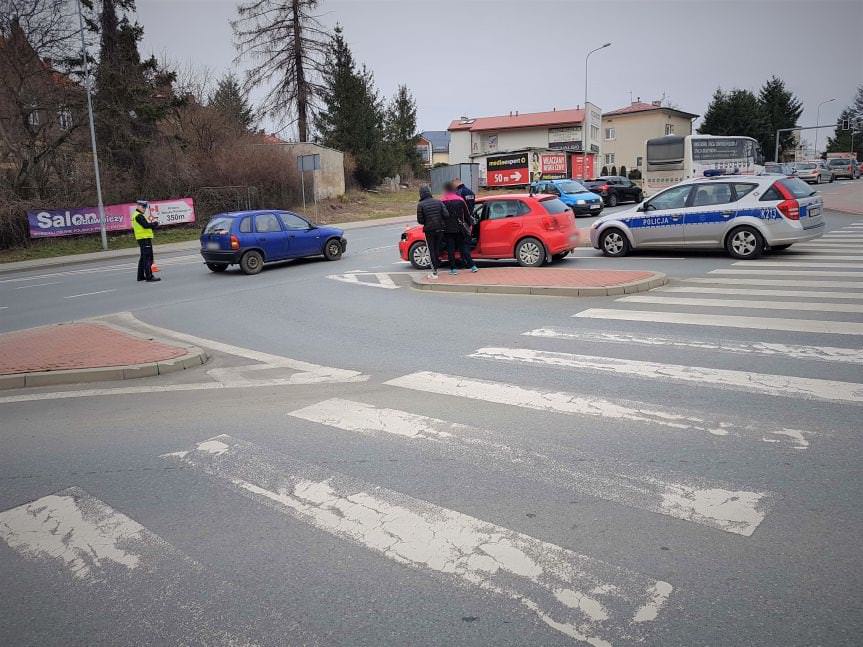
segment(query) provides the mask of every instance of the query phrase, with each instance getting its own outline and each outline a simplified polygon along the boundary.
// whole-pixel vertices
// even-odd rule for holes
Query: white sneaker
[[[438,275],[437,272],[430,272],[427,276],[428,277],[425,278],[434,280],[438,279]]]

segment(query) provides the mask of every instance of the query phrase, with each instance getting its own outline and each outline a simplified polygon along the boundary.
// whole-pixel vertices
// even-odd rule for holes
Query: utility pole
[[[100,223],[101,244],[103,251],[108,249],[106,229],[106,218],[102,195],[99,164],[98,159],[91,93],[92,87],[92,78],[90,72],[90,66],[85,43],[84,28],[81,0],[77,0],[77,5],[81,39],[81,51],[85,68],[85,90],[87,98],[91,144],[94,167],[97,198]]]
[[[585,80],[584,103],[584,117],[582,123],[582,170],[581,179],[586,179],[587,143],[587,137],[589,124],[588,117],[588,59],[592,53],[611,46],[612,42],[608,42],[588,52],[585,58]]]
[[[832,102],[836,100],[835,98],[831,98],[823,101],[820,103],[818,105],[817,111],[816,126],[820,126],[820,110],[822,105]],[[815,155],[818,159],[818,138],[819,132],[816,128],[815,139]],[[778,159],[774,161],[778,161]]]

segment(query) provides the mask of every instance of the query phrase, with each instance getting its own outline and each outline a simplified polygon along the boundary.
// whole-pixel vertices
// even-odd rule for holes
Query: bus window
[[[648,169],[653,165],[660,166],[666,168],[674,164],[682,164],[685,152],[685,138],[681,136],[667,136],[649,140],[648,139],[646,151]]]

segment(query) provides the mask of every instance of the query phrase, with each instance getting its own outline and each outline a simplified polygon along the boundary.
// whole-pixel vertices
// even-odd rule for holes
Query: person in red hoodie
[[[470,268],[471,272],[477,272],[478,269],[472,259],[468,242],[471,229],[470,213],[466,202],[459,194],[455,193],[455,188],[452,182],[447,182],[444,186],[444,191],[441,200],[446,207],[446,211],[444,232],[447,249],[447,256],[450,267],[449,273],[453,275],[457,274],[455,258],[455,250],[459,252],[465,267]]]

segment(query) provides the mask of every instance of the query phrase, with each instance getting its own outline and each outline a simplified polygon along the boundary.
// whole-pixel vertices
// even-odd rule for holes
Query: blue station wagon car
[[[568,207],[572,210],[574,215],[599,215],[603,208],[604,204],[600,196],[592,192],[578,181],[567,179],[559,180],[544,180],[532,183],[531,188],[531,193],[542,193],[556,196]]]
[[[600,217],[590,227],[591,244],[607,256],[624,256],[632,249],[682,248],[691,249],[725,249],[733,258],[754,259],[767,250],[783,250],[795,243],[815,239],[825,232],[825,221],[822,214],[822,199],[815,190],[800,179],[766,175],[760,176],[741,175],[703,178],[677,184],[653,196],[635,208]]]
[[[225,213],[214,215],[200,236],[202,258],[212,272],[223,272],[231,265],[238,264],[245,274],[258,274],[266,263],[298,258],[323,255],[327,260],[338,260],[347,249],[343,230],[335,227],[315,225],[296,213],[279,210],[257,210]]]

